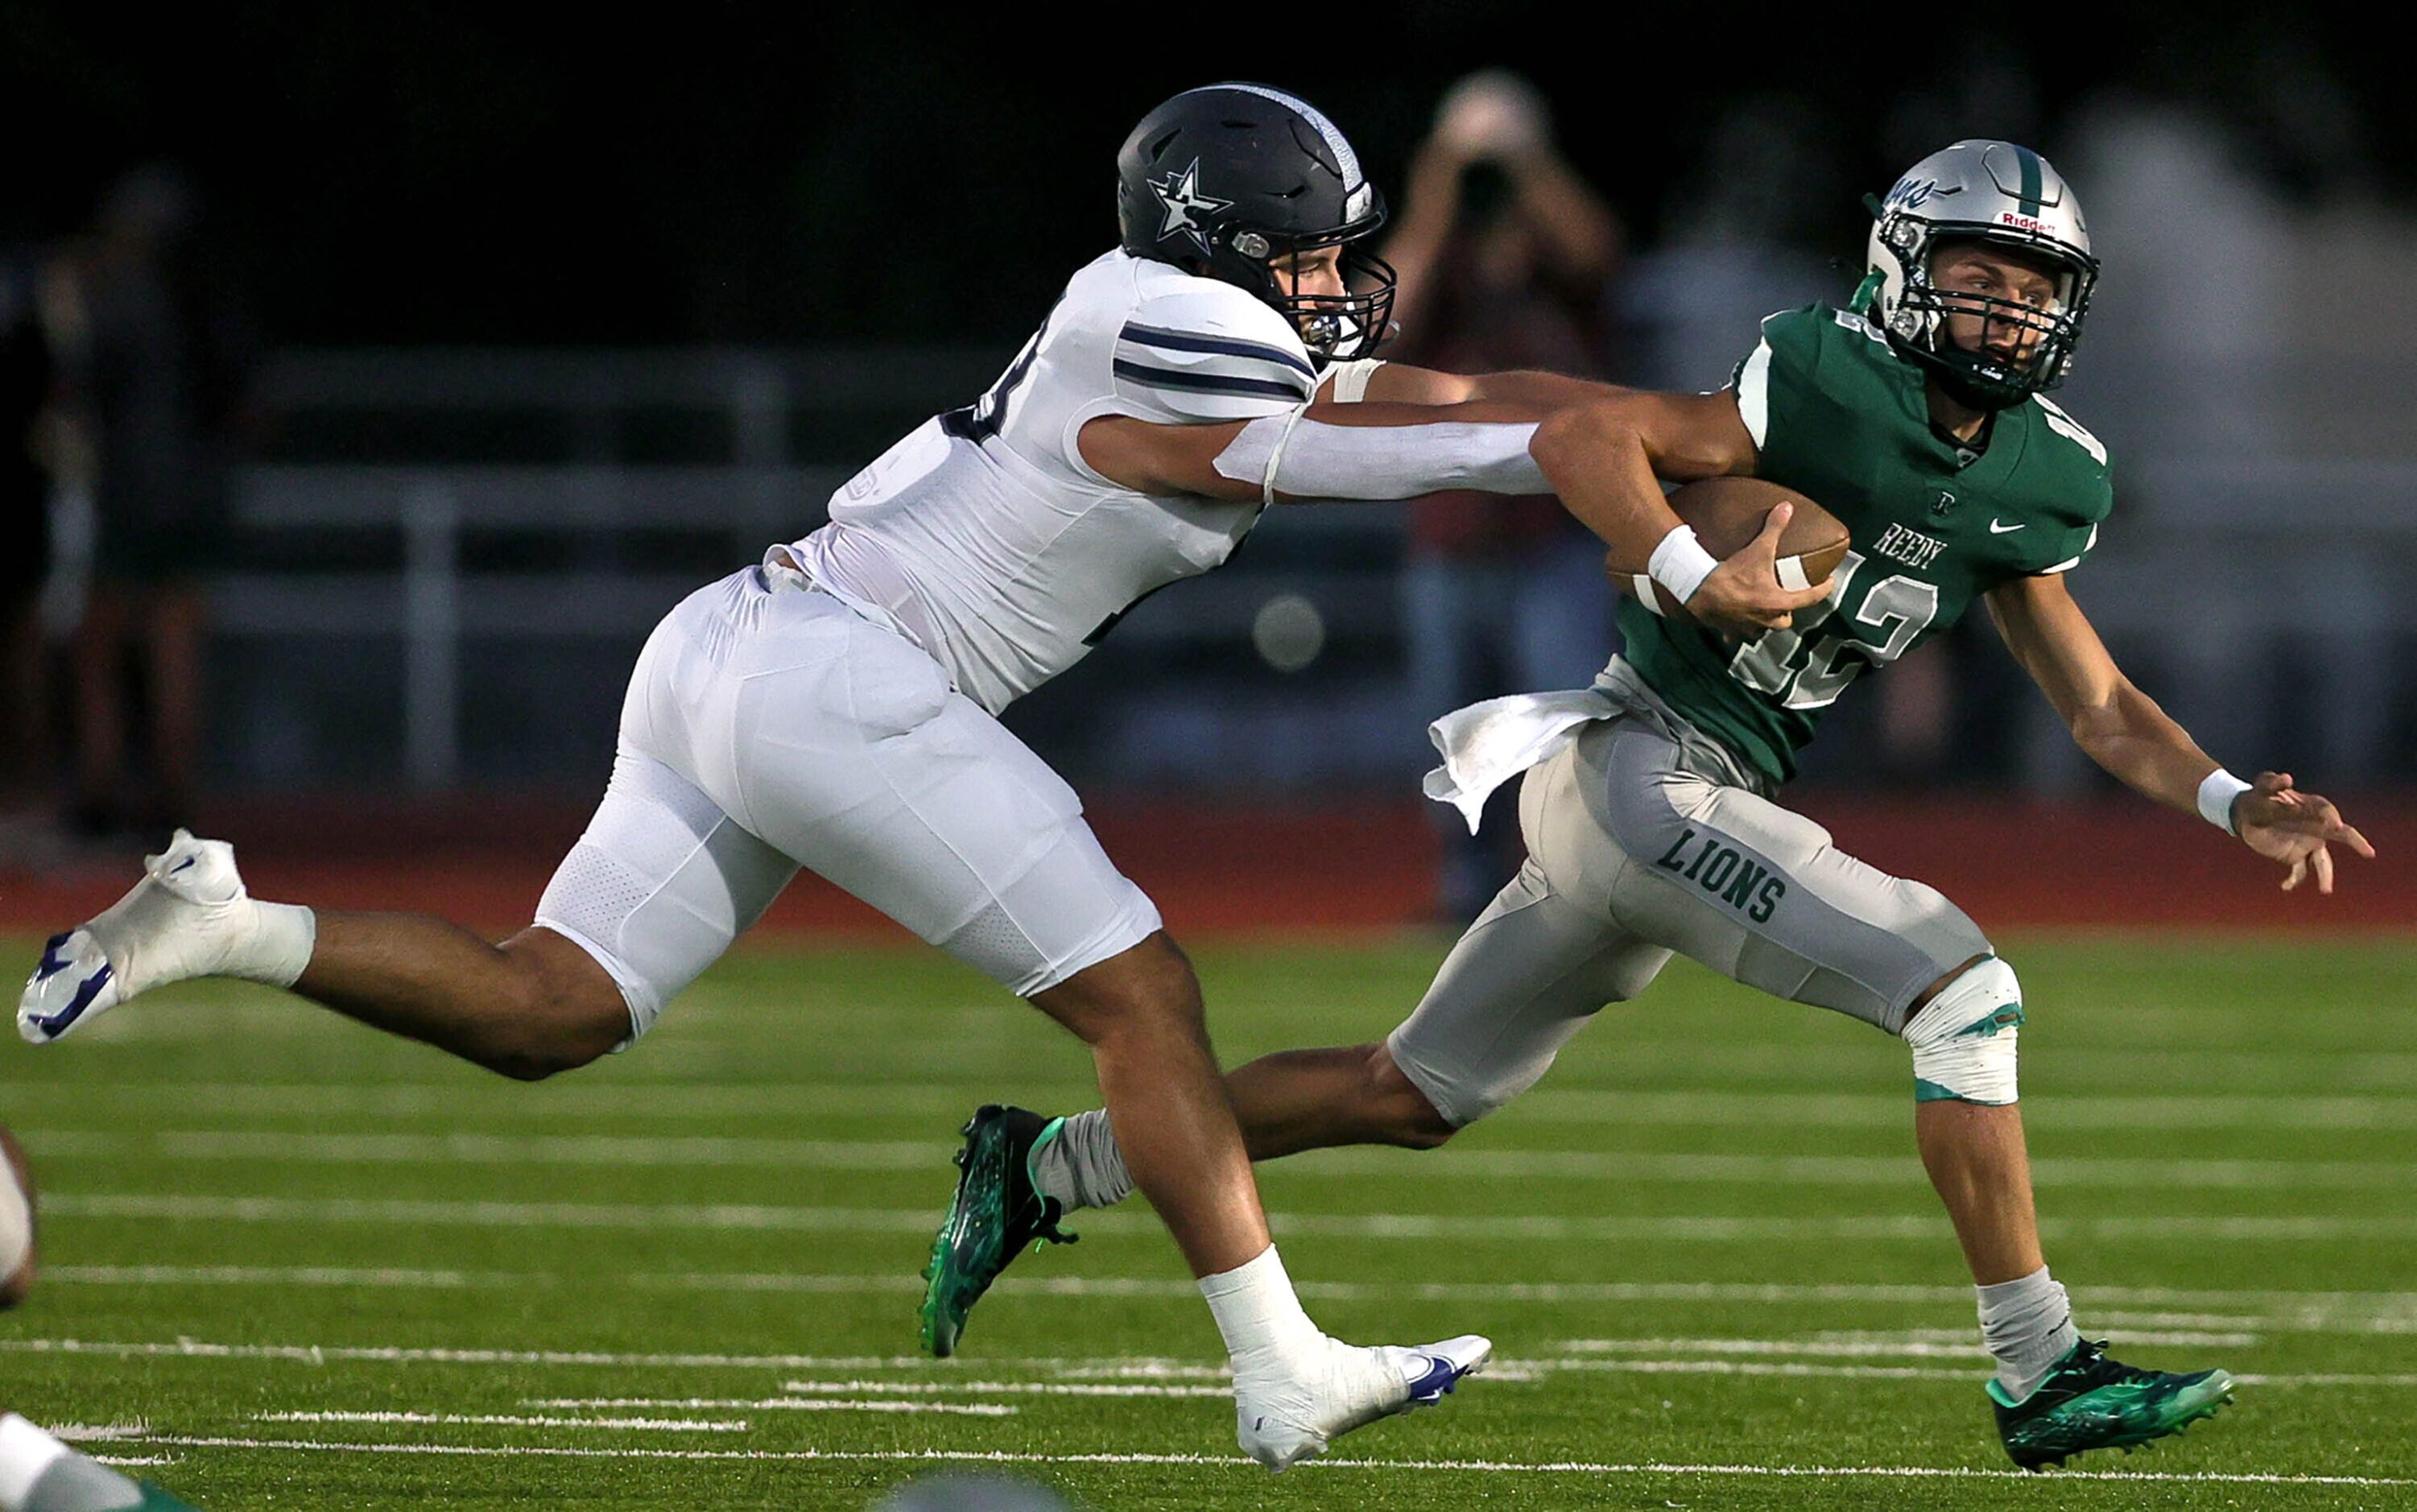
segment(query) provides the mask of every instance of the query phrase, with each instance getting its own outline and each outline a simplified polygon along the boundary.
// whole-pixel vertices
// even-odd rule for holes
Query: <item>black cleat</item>
[[[1061,1203],[1036,1191],[1030,1182],[1027,1163],[1030,1150],[1062,1123],[1019,1108],[985,1104],[962,1129],[966,1141],[954,1159],[962,1170],[951,1203],[935,1239],[924,1275],[928,1286],[920,1310],[922,1345],[937,1357],[952,1355],[972,1308],[1014,1258],[1038,1242],[1073,1243],[1077,1236],[1060,1230]]]
[[[2010,1402],[1995,1379],[1986,1385],[2003,1444],[2016,1465],[2030,1472],[2064,1464],[2072,1455],[2097,1448],[2122,1447],[2127,1454],[2158,1439],[2183,1432],[2191,1422],[2212,1416],[2230,1400],[2235,1382],[2222,1369],[2179,1374],[2138,1369],[2106,1357],[2105,1341],[2082,1340],[2060,1360],[2043,1383],[2019,1403]]]

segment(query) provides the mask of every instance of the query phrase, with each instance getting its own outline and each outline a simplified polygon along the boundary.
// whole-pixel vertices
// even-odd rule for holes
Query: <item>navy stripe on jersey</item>
[[[1207,373],[1193,373],[1144,365],[1117,358],[1111,363],[1116,375],[1148,386],[1300,400],[1309,397],[1309,385]]]
[[[1314,378],[1316,372],[1301,356],[1279,347],[1230,338],[1210,337],[1153,327],[1129,322],[1123,326],[1119,339],[1138,345],[1172,351],[1226,355],[1276,362]]]

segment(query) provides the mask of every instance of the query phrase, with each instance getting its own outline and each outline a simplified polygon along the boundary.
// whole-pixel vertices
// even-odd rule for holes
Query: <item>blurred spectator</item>
[[[0,822],[10,833],[46,809],[50,779],[45,655],[38,611],[52,558],[49,478],[38,449],[38,428],[50,401],[53,370],[49,342],[38,316],[39,254],[12,250],[0,256]],[[13,853],[14,844],[0,837],[0,859]]]
[[[86,338],[79,373],[96,453],[92,582],[75,656],[79,828],[102,835],[132,824],[146,832],[190,820],[201,737],[204,610],[201,579],[220,549],[225,525],[224,491],[251,353],[247,327],[207,276],[197,247],[195,193],[180,173],[158,164],[129,173],[107,195],[81,280]],[[129,682],[139,690],[148,762],[147,783],[136,786],[129,758]]]
[[[1621,256],[1621,230],[1609,209],[1555,151],[1542,98],[1519,76],[1492,69],[1463,80],[1444,96],[1433,131],[1416,151],[1399,225],[1384,250],[1401,276],[1395,314],[1405,333],[1393,355],[1424,366],[1464,372],[1531,368],[1600,378],[1612,367],[1604,317],[1608,282]],[[1482,697],[1586,685],[1612,650],[1612,592],[1602,567],[1603,547],[1548,495],[1514,500],[1458,492],[1430,496],[1412,505],[1402,606],[1411,705],[1421,722]],[[1517,838],[1507,801],[1474,839],[1446,809],[1447,851],[1440,908],[1455,921],[1474,916],[1516,866]]]

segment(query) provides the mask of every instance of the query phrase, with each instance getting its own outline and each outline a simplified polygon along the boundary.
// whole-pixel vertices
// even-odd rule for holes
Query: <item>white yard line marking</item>
[[[2225,1096],[2136,1096],[2121,1093],[2033,1093],[2028,1096],[2033,1124],[2040,1128],[2249,1128],[2417,1129],[2417,1106],[2391,1092],[2310,1096],[2249,1092]],[[1589,1090],[1547,1088],[1530,1092],[1517,1102],[1521,1116],[1544,1122],[1588,1125],[1672,1125],[1719,1126],[1847,1126],[1896,1128],[1906,1118],[1902,1093],[1781,1093],[1745,1097],[1724,1092]]]
[[[629,1410],[650,1409],[728,1410],[813,1410],[826,1403],[805,1399],[839,1397],[851,1393],[883,1396],[951,1396],[1026,1395],[1102,1398],[1227,1398],[1232,1394],[1226,1385],[1180,1385],[1055,1382],[980,1382],[948,1383],[853,1380],[784,1382],[780,1388],[789,1396],[768,1399],[631,1398],[530,1399],[522,1405],[553,1409]]]
[[[148,1423],[139,1419],[101,1425],[92,1425],[73,1423],[45,1425],[45,1429],[54,1437],[69,1443],[91,1443],[130,1440],[144,1438],[150,1430]]]
[[[910,1275],[794,1275],[775,1273],[628,1273],[570,1277],[548,1273],[421,1271],[398,1268],[60,1265],[43,1272],[51,1285],[360,1288],[367,1290],[550,1290],[617,1285],[691,1294],[903,1295],[920,1293],[923,1283]],[[2417,1334],[2417,1294],[2172,1291],[2162,1289],[2091,1288],[2081,1291],[2086,1321],[2130,1342],[2225,1345],[2263,1333],[2320,1333],[2394,1336]],[[1969,1308],[1969,1288],[1870,1284],[1643,1283],[1378,1283],[1300,1281],[1296,1289],[1309,1301],[1406,1300],[1565,1306],[1666,1303],[1730,1303],[1786,1306],[1875,1304]],[[997,1284],[1002,1293],[1030,1297],[1196,1299],[1196,1284],[1171,1278],[1008,1277]],[[2255,1313],[2131,1311],[2113,1305],[2127,1301],[2176,1302],[2257,1308]]]
[[[1718,1338],[1584,1338],[1565,1340],[1557,1347],[1569,1353],[1656,1355],[1695,1354],[1838,1357],[1986,1358],[1986,1352],[1977,1338],[1938,1339],[1875,1337],[1797,1339]],[[2253,1334],[2174,1333],[2117,1333],[2115,1340],[2119,1344],[2242,1349],[2256,1347],[2259,1338]]]
[[[1506,1361],[1503,1370],[1545,1372],[1571,1370],[1659,1374],[1702,1374],[1862,1379],[1930,1379],[1969,1381],[1977,1380],[1972,1368],[1862,1366],[1734,1359],[1645,1359],[1567,1357],[1556,1360]],[[2235,1381],[2244,1384],[2400,1388],[2417,1386],[2417,1373],[2328,1373],[2300,1374],[2233,1372]]]
[[[120,1160],[144,1154],[183,1160],[256,1161],[292,1164],[556,1165],[633,1167],[737,1167],[859,1172],[921,1169],[945,1165],[955,1144],[914,1142],[864,1142],[699,1136],[657,1137],[442,1134],[281,1133],[224,1130],[168,1130],[132,1134],[68,1130],[20,1131],[20,1137],[47,1158]]]
[[[927,1081],[824,1081],[804,1078],[776,1082],[638,1081],[497,1090],[485,1081],[358,1084],[144,1081],[75,1085],[48,1081],[0,1081],[0,1102],[20,1110],[56,1104],[61,1112],[85,1112],[101,1103],[162,1114],[350,1114],[394,1117],[440,1116],[454,1125],[490,1115],[515,1123],[527,1118],[609,1116],[617,1122],[766,1117],[790,1107],[813,1114],[962,1117],[980,1097]],[[2221,1096],[2140,1096],[2128,1092],[2034,1092],[2029,1099],[2043,1127],[2417,1129],[2417,1104],[2390,1090],[2302,1096],[2247,1091]],[[1741,1099],[1733,1091],[1547,1087],[1528,1094],[1518,1103],[1522,1118],[1582,1125],[1691,1125],[1767,1128],[1776,1125],[1899,1128],[1907,1107],[1903,1091],[1778,1093]],[[1097,1095],[1081,1082],[1018,1080],[1018,1096],[1068,1110],[1091,1105]]]
[[[1127,1383],[1020,1383],[987,1381],[962,1382],[875,1382],[859,1380],[844,1382],[784,1381],[781,1390],[794,1394],[837,1394],[854,1391],[906,1395],[1035,1395],[1117,1398],[1229,1398],[1232,1390],[1225,1384],[1178,1385]]]
[[[267,1360],[323,1366],[328,1362],[798,1370],[902,1370],[920,1373],[957,1368],[927,1356],[834,1356],[607,1353],[214,1343],[187,1339],[153,1342],[0,1338],[0,1353]],[[1854,1378],[1972,1378],[1969,1368],[1858,1366],[1730,1359],[1639,1359],[1563,1356],[1497,1361],[1487,1378],[1571,1370],[1803,1375]],[[1066,1379],[1224,1382],[1230,1376],[1224,1366],[1151,1356],[1097,1357],[1039,1357],[996,1361],[995,1365]],[[2236,1374],[2238,1381],[2290,1385],[2417,1386],[2417,1373]]]
[[[949,1369],[954,1367],[923,1354],[888,1356],[778,1354],[669,1353],[208,1342],[191,1339],[164,1341],[0,1338],[0,1353],[11,1353],[122,1358],[157,1357],[267,1360],[322,1366],[330,1361],[356,1363],[557,1366],[568,1367],[771,1369],[776,1370]],[[1144,1378],[1225,1379],[1225,1368],[1162,1357],[1125,1356],[1102,1358],[1036,1357],[1017,1359],[1013,1365],[1043,1373]]]
[[[568,1278],[549,1273],[326,1267],[129,1265],[55,1265],[42,1272],[48,1284],[111,1286],[236,1285],[420,1289],[589,1287],[618,1283],[640,1289],[690,1293],[920,1293],[924,1284],[910,1274],[826,1275],[774,1273],[619,1273]],[[1302,1280],[1294,1283],[1303,1297],[1315,1300],[1417,1300],[1546,1304],[1729,1303],[1795,1306],[1809,1303],[1970,1307],[1969,1287],[1901,1283],[1607,1282],[1430,1282],[1399,1284]],[[2417,1331],[2417,1293],[2346,1293],[2076,1287],[2093,1323],[2113,1327],[2394,1333]],[[996,1283],[1006,1293],[1047,1296],[1196,1299],[1197,1283],[1174,1278],[1016,1276]],[[2125,1306],[2242,1307],[2260,1310],[2253,1315],[2204,1312],[2120,1311]]]
[[[684,1450],[642,1448],[521,1447],[262,1440],[209,1436],[157,1435],[148,1442],[163,1445],[289,1451],[490,1457],[637,1458],[688,1460],[839,1461],[1056,1464],[1139,1464],[1227,1469],[1253,1465],[1240,1457],[1133,1453],[1052,1454],[1002,1451]],[[1568,1461],[1321,1459],[1307,1462],[1312,1469],[1602,1475],[1707,1475],[1800,1478],[1870,1477],[2018,1480],[2037,1484],[2036,1477],[2021,1470],[1904,1466],[1801,1466]],[[2125,1471],[2061,1471],[2058,1478],[2125,1482],[2394,1487],[2417,1485],[2417,1479],[2364,1476]]]
[[[603,1399],[531,1399],[524,1406],[560,1409],[607,1409],[781,1410],[816,1405],[797,1399],[801,1397],[827,1397],[856,1393],[888,1396],[1027,1395],[1113,1398],[1227,1398],[1231,1392],[1225,1385],[1173,1385],[1132,1383],[1089,1383],[1060,1382],[990,1382],[940,1383],[852,1380],[786,1382],[780,1388],[790,1397],[749,1399],[633,1398]]]
[[[372,1289],[439,1289],[551,1287],[559,1283],[556,1277],[536,1273],[472,1272],[377,1267],[115,1265],[47,1265],[41,1273],[44,1283],[106,1286],[183,1285],[356,1288]]]
[[[954,1146],[938,1142],[690,1136],[286,1133],[234,1130],[168,1130],[131,1133],[36,1128],[17,1128],[20,1139],[46,1158],[121,1160],[145,1155],[174,1159],[329,1165],[556,1165],[638,1168],[748,1168],[842,1172],[913,1170],[942,1165]],[[1314,1151],[1279,1168],[1294,1177],[1349,1179],[1529,1178],[1677,1185],[1920,1186],[1919,1163],[1903,1156],[1807,1156],[1563,1150],[1444,1150],[1413,1161],[1395,1150]],[[2075,1157],[2035,1159],[2033,1174],[2043,1186],[2075,1187],[2157,1186],[2176,1189],[2403,1189],[2417,1187],[2417,1166],[2405,1162],[2174,1159]]]
[[[932,1209],[750,1204],[629,1204],[463,1201],[289,1198],[68,1192],[45,1200],[45,1216],[263,1223],[381,1223],[494,1228],[545,1227],[581,1229],[671,1228],[814,1232],[923,1232],[933,1226]],[[1545,1215],[1394,1214],[1333,1215],[1274,1213],[1269,1219],[1275,1232],[1402,1241],[1451,1238],[1457,1244],[1553,1241],[1757,1243],[1778,1240],[1935,1240],[1951,1232],[1943,1217],[1925,1215],[1823,1217],[1568,1217]],[[2188,1239],[2253,1242],[2402,1242],[2417,1238],[2417,1213],[2366,1215],[2137,1215],[2041,1220],[2040,1232],[2048,1239]],[[1159,1233],[1156,1220],[1140,1212],[1086,1214],[1085,1232],[1119,1235]]]
[[[387,1411],[298,1411],[259,1414],[251,1421],[266,1423],[449,1425],[512,1427],[592,1428],[653,1431],[746,1432],[752,1426],[745,1420],[615,1418],[437,1414]]]
[[[813,1113],[893,1114],[963,1118],[978,1100],[956,1089],[924,1081],[889,1081],[869,1080],[741,1082],[723,1078],[708,1082],[649,1080],[507,1089],[484,1080],[457,1082],[271,1083],[158,1081],[71,1085],[53,1081],[0,1082],[0,1100],[20,1109],[55,1100],[64,1111],[116,1103],[155,1114],[344,1114],[395,1117],[438,1116],[454,1123],[486,1112],[508,1118],[599,1117],[628,1120],[760,1118],[788,1102]],[[1083,1106],[1096,1099],[1096,1090],[1082,1082],[1034,1083],[1019,1077],[1017,1095]]]

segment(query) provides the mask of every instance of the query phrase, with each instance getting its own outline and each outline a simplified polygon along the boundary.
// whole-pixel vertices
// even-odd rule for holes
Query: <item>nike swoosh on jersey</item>
[[[2010,533],[2027,528],[2027,522],[2019,522],[2013,524],[2001,524],[1994,516],[1989,522],[1989,530],[1992,535]]]

